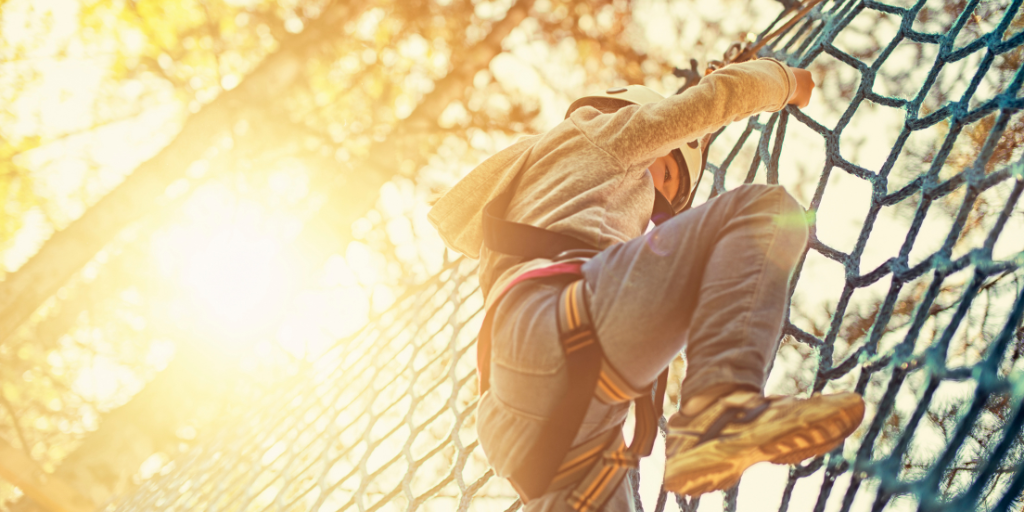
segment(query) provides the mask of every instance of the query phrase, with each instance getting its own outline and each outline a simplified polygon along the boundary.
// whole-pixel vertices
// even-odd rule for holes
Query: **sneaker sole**
[[[678,494],[694,496],[717,490],[727,489],[737,484],[744,470],[759,462],[769,462],[777,464],[796,464],[808,458],[823,455],[834,449],[860,425],[864,414],[864,402],[859,396],[851,393],[850,403],[821,416],[808,415],[801,419],[799,426],[776,433],[768,439],[756,435],[747,440],[712,441],[687,452],[685,456],[667,460],[664,487]]]

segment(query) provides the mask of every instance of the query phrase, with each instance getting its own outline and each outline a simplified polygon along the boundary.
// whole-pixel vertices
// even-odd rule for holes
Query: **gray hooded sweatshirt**
[[[550,265],[552,261],[543,258],[519,263],[519,258],[489,251],[483,244],[482,208],[504,190],[518,173],[524,173],[506,214],[506,219],[566,234],[601,249],[639,237],[647,228],[656,194],[648,167],[658,157],[731,123],[761,112],[782,110],[796,90],[796,77],[788,67],[770,58],[729,65],[705,78],[685,92],[651,104],[625,107],[612,114],[604,114],[592,107],[581,107],[547,133],[524,138],[480,164],[441,198],[427,215],[448,247],[471,258],[480,258],[479,279],[489,308],[506,285],[522,273]]]
[[[765,59],[732,65],[703,78],[699,84],[678,95],[651,104],[626,107],[607,115],[592,107],[581,107],[547,133],[522,139],[479,165],[437,202],[428,215],[449,248],[473,258],[480,257],[479,276],[487,306],[491,308],[505,287],[521,273],[551,265],[551,260],[538,259],[522,262],[516,257],[496,253],[483,246],[482,208],[503,191],[520,171],[523,176],[506,213],[506,219],[564,233],[602,249],[641,236],[647,228],[656,194],[648,168],[656,158],[727,124],[761,112],[781,110],[795,93],[796,81],[792,70],[777,61]],[[488,392],[481,397],[478,410],[480,441],[497,475],[508,477],[520,464],[542,428],[544,419],[516,410]],[[574,445],[614,428],[620,428],[629,406],[625,403],[596,407],[592,403]]]

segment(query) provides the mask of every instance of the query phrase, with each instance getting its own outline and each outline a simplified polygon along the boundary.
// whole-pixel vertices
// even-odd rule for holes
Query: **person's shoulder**
[[[599,145],[603,142],[608,142],[607,137],[613,137],[627,125],[631,124],[641,108],[636,105],[625,105],[612,112],[604,112],[600,109],[592,106],[584,106],[577,109],[567,119],[572,125],[572,129],[577,130],[595,143]]]
[[[606,122],[610,122],[617,117],[627,117],[633,114],[640,107],[636,105],[627,105],[619,107],[611,112],[605,112],[600,109],[590,105],[584,105],[574,110],[565,121],[580,123],[596,121]]]
[[[589,105],[584,105],[574,110],[563,122],[588,121],[604,114],[601,111],[594,107]]]

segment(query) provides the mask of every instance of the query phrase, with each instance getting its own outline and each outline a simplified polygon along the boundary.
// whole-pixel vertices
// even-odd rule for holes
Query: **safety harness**
[[[497,304],[508,290],[522,281],[559,276],[576,277],[560,294],[557,309],[559,339],[565,357],[570,387],[559,400],[527,455],[509,479],[525,503],[544,494],[574,486],[566,501],[578,512],[592,512],[601,508],[613,494],[629,470],[638,467],[639,459],[650,454],[657,434],[658,419],[662,416],[667,370],[651,385],[639,390],[630,386],[605,357],[587,307],[581,269],[583,262],[599,252],[597,248],[568,235],[528,225],[505,220],[505,213],[520,180],[518,175],[505,192],[489,203],[484,210],[484,242],[490,250],[530,259],[547,258],[557,262],[550,266],[521,274],[505,288],[486,313],[479,337],[477,362],[481,395],[489,388],[491,327]],[[606,405],[633,401],[635,405],[635,425],[633,439],[627,447],[619,427],[576,446],[572,445],[591,400],[595,397]],[[657,225],[673,216],[672,207],[664,196],[657,192],[652,218]]]
[[[509,479],[525,503],[544,494],[576,485],[566,501],[578,512],[594,512],[604,505],[631,468],[637,468],[640,458],[650,455],[657,433],[658,418],[662,417],[664,393],[667,382],[667,371],[662,373],[655,383],[639,390],[630,386],[608,361],[601,348],[584,299],[585,287],[583,279],[576,279],[561,291],[557,308],[559,339],[565,358],[570,385],[566,393],[562,395],[523,461]],[[634,401],[636,407],[634,435],[630,444],[626,446],[620,427],[577,446],[570,446],[580,427],[589,404],[594,397],[606,404]],[[491,307],[485,316],[478,345],[478,366],[482,393],[488,389],[490,334],[495,307]],[[579,275],[579,262],[559,267],[560,272],[521,276],[509,288],[522,281],[555,275]]]

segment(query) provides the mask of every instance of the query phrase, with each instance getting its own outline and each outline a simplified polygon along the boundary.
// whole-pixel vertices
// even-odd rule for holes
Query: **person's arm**
[[[797,94],[797,78],[789,67],[769,58],[730,65],[703,78],[700,83],[681,94],[671,96],[665,100],[635,108],[627,108],[601,120],[584,121],[581,127],[596,144],[615,156],[627,167],[637,163],[664,155],[673,149],[717,130],[728,123],[743,119],[760,112],[781,110]]]
[[[788,103],[802,109],[808,105],[815,84],[810,72],[806,69],[794,68],[789,68],[795,75],[797,85],[797,89],[795,93],[790,99]]]

